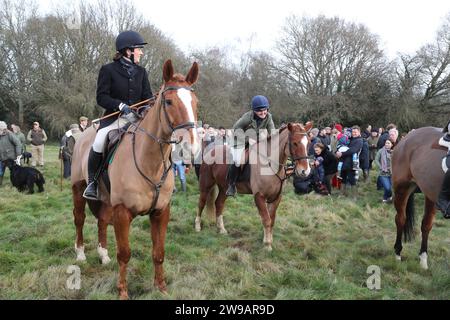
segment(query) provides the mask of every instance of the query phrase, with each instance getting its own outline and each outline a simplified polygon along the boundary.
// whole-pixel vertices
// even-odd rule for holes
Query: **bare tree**
[[[2,90],[6,96],[1,99],[0,103],[4,102],[2,107],[14,115],[14,120],[18,121],[23,126],[25,109],[30,105],[32,87],[35,81],[34,73],[33,72],[36,66],[30,58],[33,54],[32,47],[30,44],[30,31],[28,21],[36,16],[37,7],[32,2],[26,1],[19,2],[8,0],[2,0],[0,4],[0,58],[2,61],[2,72],[0,80]],[[13,104],[4,104],[7,101]]]

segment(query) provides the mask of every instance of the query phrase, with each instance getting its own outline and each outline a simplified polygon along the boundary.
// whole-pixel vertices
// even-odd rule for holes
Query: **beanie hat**
[[[342,132],[343,128],[341,124],[338,123],[334,125],[334,128],[338,130],[340,132]]]

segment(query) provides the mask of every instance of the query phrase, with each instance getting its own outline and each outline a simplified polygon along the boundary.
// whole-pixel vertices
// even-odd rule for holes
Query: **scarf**
[[[119,60],[122,66],[127,72],[129,76],[133,76],[136,70],[136,65],[130,61],[129,61],[123,57]]]
[[[387,150],[384,146],[381,150],[381,160],[380,158],[381,168],[382,172],[390,172],[391,152],[391,150]]]

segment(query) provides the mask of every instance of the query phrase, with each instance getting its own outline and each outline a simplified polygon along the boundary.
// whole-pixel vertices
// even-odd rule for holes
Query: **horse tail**
[[[409,196],[406,207],[406,221],[403,232],[405,242],[408,242],[414,239],[415,233],[414,235],[415,219],[414,197],[414,190]]]
[[[219,191],[218,186],[214,185],[210,190],[207,197],[206,204],[206,210],[207,216],[209,221],[215,221],[216,213],[215,202],[217,198]]]

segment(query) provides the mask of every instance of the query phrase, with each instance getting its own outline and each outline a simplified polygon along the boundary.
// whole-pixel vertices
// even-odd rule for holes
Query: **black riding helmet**
[[[138,33],[134,31],[123,31],[117,36],[116,41],[116,50],[120,52],[124,49],[131,48],[129,49],[138,48],[142,48],[147,44],[144,40],[142,36]]]

